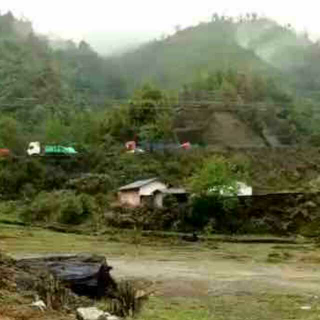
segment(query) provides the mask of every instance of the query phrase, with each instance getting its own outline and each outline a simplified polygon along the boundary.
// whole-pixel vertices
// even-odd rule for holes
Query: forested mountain
[[[242,71],[249,71],[270,72],[270,66],[259,58],[254,52],[243,47],[239,44],[236,38],[236,29],[237,25],[232,22],[219,19],[210,23],[204,23],[197,26],[178,31],[173,35],[161,40],[157,40],[149,43],[130,53],[126,54],[121,58],[125,66],[128,78],[132,84],[139,85],[146,80],[156,83],[158,85],[168,89],[179,88],[184,84],[194,80],[195,78],[213,71],[231,69]]]
[[[122,97],[125,93],[124,84],[119,77],[118,72],[113,64],[99,56],[86,42],[82,41],[78,45],[70,41],[63,41],[61,46],[56,46],[43,36],[35,35],[30,22],[15,19],[10,12],[0,16],[0,78],[1,82],[0,95],[1,108],[15,109],[23,106],[48,105],[56,105],[60,103],[71,103],[80,104],[86,99],[91,102],[100,103],[107,97]]]
[[[256,132],[261,139],[281,136],[286,143],[311,140],[316,142],[320,132],[318,103],[320,88],[320,55],[319,44],[310,40],[307,34],[298,35],[290,26],[281,26],[272,20],[252,14],[237,18],[213,15],[211,21],[184,29],[177,28],[175,34],[145,44],[120,56],[105,58],[99,55],[84,40],[77,44],[72,41],[52,40],[35,34],[29,21],[16,19],[10,12],[0,16],[0,104],[1,116],[11,116],[24,139],[53,137],[52,130],[59,132],[57,139],[77,140],[76,129],[70,129],[78,117],[84,119],[94,117],[95,113],[113,105],[125,105],[130,108],[130,98],[133,97],[135,105],[140,105],[144,108],[157,107],[163,103],[172,107],[183,106],[184,111],[170,113],[176,129],[184,130],[201,128],[203,142],[214,143],[212,136],[220,135],[212,124],[227,119],[235,123],[246,123],[243,132]],[[168,93],[160,93],[165,99],[149,103],[149,94],[133,94],[147,83]],[[227,115],[214,116],[213,105],[220,107],[220,113],[233,108],[232,119]],[[205,99],[205,104],[201,110],[192,111],[193,105],[201,105]],[[1,144],[6,145],[5,139],[0,137]],[[150,127],[151,123],[142,123]],[[157,124],[152,123],[153,130]],[[150,92],[158,92],[153,88]]]
[[[31,139],[53,139],[56,135],[55,142],[65,138],[63,126],[68,127],[74,121],[76,116],[81,117],[80,112],[101,108],[104,104],[106,99],[123,98],[126,94],[125,84],[122,79],[114,62],[100,56],[84,41],[77,44],[71,41],[62,41],[59,46],[48,39],[35,33],[30,22],[16,19],[10,12],[0,16],[0,121],[1,125],[0,140],[0,147],[6,147],[23,152],[26,144]],[[74,136],[66,139],[75,140]]]
[[[236,19],[214,14],[211,21],[181,30],[177,29],[176,33],[163,39],[154,41],[124,55],[119,59],[125,70],[129,91],[148,81],[164,89],[177,90],[188,100],[207,100],[207,95],[200,95],[202,91],[214,92],[213,102],[222,102],[219,107],[232,105],[238,109],[241,118],[246,120],[251,127],[260,128],[258,132],[270,132],[274,135],[302,137],[313,135],[317,136],[319,131],[319,112],[318,103],[320,88],[320,55],[319,44],[311,41],[306,33],[298,34],[290,25],[282,26],[270,19],[251,14]],[[295,137],[290,140],[297,141]]]
[[[120,98],[127,97],[133,90],[148,82],[166,89],[181,89],[183,85],[191,83],[213,72],[230,70],[250,74],[258,74],[268,77],[272,76],[286,82],[287,87],[294,85],[303,93],[304,91],[313,92],[318,91],[320,70],[317,62],[320,57],[318,44],[311,41],[307,34],[298,35],[289,25],[284,27],[267,18],[260,18],[254,14],[236,18],[213,15],[211,21],[184,29],[177,29],[175,34],[145,44],[118,57],[102,58],[84,40],[78,44],[71,41],[59,40],[50,40],[35,34],[29,21],[16,20],[10,12],[0,16],[1,70],[1,79],[6,78],[5,84],[12,83],[7,75],[11,74],[11,79],[21,79],[20,83],[16,81],[14,86],[9,85],[12,91],[15,86],[23,87],[21,94],[11,93],[18,98],[25,98],[26,94],[34,96],[34,91],[21,83],[27,80],[34,89],[38,85],[43,89],[44,84],[38,83],[36,78],[44,78],[51,73],[51,77],[56,76],[56,89],[62,97],[69,89],[74,94],[90,95],[96,100],[102,100],[106,97]],[[47,100],[46,89],[35,97]],[[6,92],[0,96],[3,101],[11,94],[2,88]],[[61,88],[57,88],[59,80]]]
[[[282,26],[272,20],[265,18],[260,18],[254,14],[249,14],[244,17],[234,18],[219,16],[215,14],[210,22],[179,30],[175,34],[164,39],[156,40],[122,56],[120,60],[127,74],[128,81],[130,86],[137,86],[146,81],[150,81],[164,88],[170,89],[174,88],[179,89],[184,84],[206,75],[211,72],[232,69],[246,73],[257,73],[281,79],[288,87],[293,85],[294,89],[298,89],[300,94],[315,94],[319,87],[319,44],[311,41],[306,33],[298,34],[290,25]]]

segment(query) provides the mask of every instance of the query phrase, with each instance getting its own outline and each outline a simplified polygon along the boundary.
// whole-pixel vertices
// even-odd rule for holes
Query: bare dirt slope
[[[206,140],[209,145],[221,146],[236,147],[265,147],[266,145],[263,139],[255,132],[245,123],[238,118],[234,113],[228,112],[216,112],[212,114],[204,135]]]

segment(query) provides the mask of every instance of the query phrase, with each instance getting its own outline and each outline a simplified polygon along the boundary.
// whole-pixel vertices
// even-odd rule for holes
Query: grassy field
[[[65,253],[95,253],[105,255],[114,269],[113,273],[116,279],[129,278],[146,280],[155,292],[138,318],[142,320],[215,319],[241,320],[248,319],[254,320],[273,319],[319,319],[320,303],[320,267],[320,251],[316,244],[302,242],[297,244],[251,243],[223,242],[219,236],[196,243],[186,243],[176,236],[145,235],[129,231],[107,230],[96,236],[77,234],[59,233],[39,228],[0,224],[0,250],[17,257],[24,257],[41,254]],[[74,318],[73,315],[38,315],[33,316],[38,319],[57,319]],[[19,315],[8,319],[24,320]]]
[[[304,319],[308,320],[319,319],[319,315],[320,307],[318,301],[309,301],[300,296],[292,295],[274,295],[268,294],[266,295],[244,296],[231,296],[233,295],[204,299],[187,299],[183,298],[171,300],[165,299],[151,299],[148,306],[143,312],[140,319],[147,320],[167,320],[171,319],[178,320],[178,319],[191,320],[197,319],[202,320],[212,319],[213,320],[231,320],[248,319],[252,320],[289,319]],[[306,305],[311,306],[311,310],[305,310],[301,309]]]

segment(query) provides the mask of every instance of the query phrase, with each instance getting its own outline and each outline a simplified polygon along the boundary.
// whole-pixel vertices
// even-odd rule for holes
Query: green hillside
[[[119,64],[125,72],[128,91],[131,92],[147,81],[163,89],[178,91],[184,102],[198,101],[195,106],[210,97],[212,104],[220,108],[233,107],[237,110],[237,118],[232,120],[235,124],[239,120],[244,121],[249,128],[242,128],[247,132],[253,129],[259,136],[258,140],[266,134],[271,139],[302,143],[306,143],[310,136],[313,143],[317,143],[319,132],[319,115],[318,100],[320,96],[320,52],[318,44],[311,41],[307,34],[298,34],[290,25],[282,26],[273,20],[251,14],[235,19],[214,14],[211,21],[181,30],[177,30],[175,34],[149,43],[118,58]],[[188,130],[197,131],[201,126],[202,136],[213,136],[221,133],[208,131],[211,126],[209,122],[214,122],[216,117],[204,108],[198,109],[197,114],[188,108],[180,114],[184,121],[178,119],[182,131]],[[212,139],[207,138],[205,142],[209,143]],[[214,93],[209,95],[204,92]]]
[[[282,82],[286,82],[287,86],[298,90],[301,94],[306,92],[319,90],[319,80],[320,70],[318,66],[319,59],[318,46],[309,39],[307,34],[298,34],[290,25],[282,26],[272,20],[265,18],[260,18],[253,14],[242,18],[234,19],[213,14],[212,21],[178,31],[174,34],[165,38],[148,43],[133,51],[123,55],[119,60],[125,71],[129,88],[133,89],[148,81],[167,89],[180,89],[182,85],[191,82],[196,78],[208,73],[219,70],[233,69],[242,72],[257,73],[277,78]],[[310,67],[316,64],[315,69]]]
[[[318,186],[319,169],[317,163],[319,151],[310,146],[320,147],[320,45],[309,40],[306,35],[299,35],[289,26],[283,27],[270,20],[252,15],[236,19],[213,16],[212,21],[177,31],[174,35],[148,43],[119,57],[102,57],[83,41],[78,44],[71,41],[54,41],[34,33],[30,22],[14,18],[12,14],[8,13],[0,16],[0,149],[4,149],[0,161],[0,206],[0,211],[14,212],[27,221],[79,224],[86,221],[98,226],[113,205],[118,188],[133,181],[157,176],[175,186],[187,186],[189,178],[217,154],[233,155],[229,159],[232,176],[238,171],[249,170],[254,186],[271,192]],[[38,140],[42,146],[55,145],[75,148],[77,156],[59,160],[46,155],[30,159],[26,153],[27,144]],[[125,143],[132,140],[136,141],[140,150],[137,154],[126,152]],[[184,150],[180,145],[190,141],[191,150]]]
[[[125,93],[125,87],[112,63],[99,56],[86,42],[82,41],[78,45],[70,41],[63,41],[63,48],[55,48],[48,39],[34,33],[31,22],[17,19],[10,12],[0,16],[0,106],[2,110],[13,110],[23,108],[31,108],[37,105],[44,107],[50,106],[55,108],[60,104],[76,104],[80,105],[86,102],[101,103],[107,97],[122,97]]]
[[[120,59],[124,65],[128,81],[131,86],[138,86],[145,81],[149,81],[164,88],[171,89],[178,89],[184,84],[190,82],[195,78],[213,71],[232,68],[241,71],[271,72],[272,68],[258,57],[252,50],[245,49],[237,42],[236,35],[236,25],[231,22],[218,20],[214,22],[202,24],[179,31],[175,34],[164,39],[152,42],[141,47],[135,51],[125,55]]]
[[[126,111],[132,104],[132,99],[143,109],[153,106],[161,110],[161,102],[173,109],[170,120],[166,119],[167,123],[174,123],[182,136],[189,137],[188,130],[200,132],[202,142],[211,144],[223,140],[225,145],[229,145],[225,138],[232,127],[242,127],[238,135],[244,137],[245,145],[260,144],[269,146],[272,139],[277,144],[310,143],[319,144],[320,124],[318,103],[320,96],[320,52],[318,44],[311,41],[306,34],[300,36],[289,26],[281,26],[270,19],[249,15],[235,19],[213,15],[211,21],[177,31],[172,35],[144,44],[137,49],[117,57],[104,58],[97,53],[84,40],[77,44],[71,41],[49,39],[35,34],[29,21],[16,19],[11,13],[0,15],[0,121],[13,124],[8,132],[15,126],[22,140],[80,140],[76,123],[89,119],[88,127],[95,123],[98,112],[117,109],[121,104]],[[162,92],[165,102],[137,101],[148,99],[138,91],[147,83],[151,83],[155,90],[167,90]],[[142,123],[144,130],[156,132],[158,124]],[[126,132],[140,131],[129,117],[129,128],[122,129]],[[220,108],[221,114],[216,114],[212,106]],[[8,140],[0,137],[0,141],[5,146]],[[230,138],[233,145],[241,142]],[[202,109],[197,107],[207,101]],[[233,114],[224,114],[231,109]],[[131,135],[123,134],[127,139]],[[6,117],[11,117],[9,122]]]

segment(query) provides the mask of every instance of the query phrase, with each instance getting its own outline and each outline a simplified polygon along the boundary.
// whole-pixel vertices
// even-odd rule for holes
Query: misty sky
[[[282,23],[290,23],[297,29],[302,31],[306,29],[314,37],[320,36],[320,22],[319,13],[320,5],[316,0],[290,1],[270,0],[266,1],[256,0],[225,0],[221,1],[207,0],[163,0],[159,1],[151,0],[65,0],[57,0],[53,1],[43,0],[0,0],[0,9],[2,13],[10,10],[19,17],[23,15],[33,21],[36,31],[58,35],[64,38],[78,40],[83,39],[87,40],[97,49],[102,52],[107,53],[135,43],[145,41],[172,32],[174,25],[184,26],[193,25],[199,22],[208,20],[214,12],[230,15],[237,15],[249,12],[255,12],[271,17]]]

